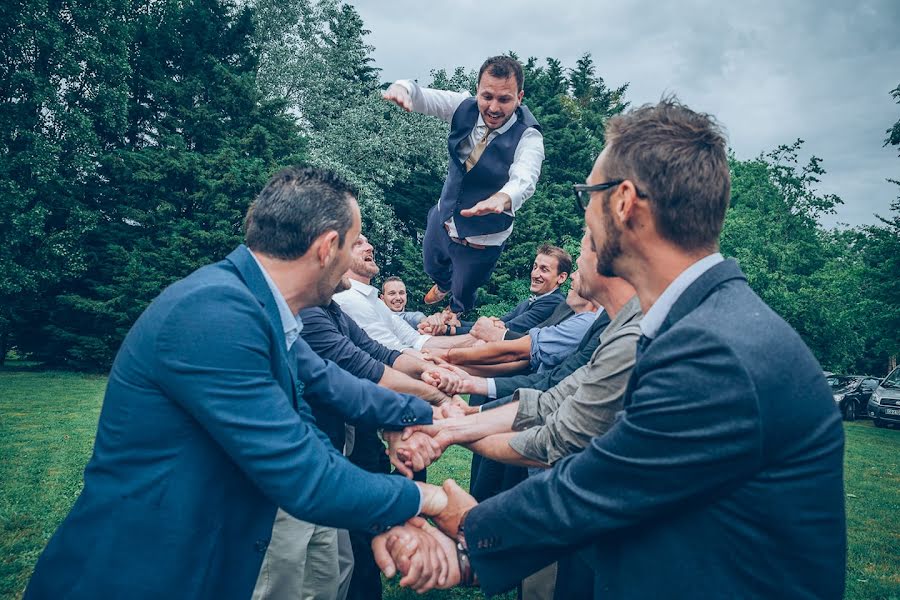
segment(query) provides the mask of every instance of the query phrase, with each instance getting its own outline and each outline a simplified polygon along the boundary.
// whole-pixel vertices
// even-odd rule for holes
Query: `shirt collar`
[[[722,255],[716,252],[699,260],[687,268],[672,281],[644,316],[640,324],[641,330],[644,336],[651,339],[655,337],[674,304],[686,289],[704,273],[711,268],[724,260]]]
[[[289,351],[296,341],[303,327],[302,320],[296,315],[292,313],[283,295],[253,252],[249,252],[258,265],[275,300],[284,332],[286,345]]]
[[[539,295],[533,294],[529,296],[529,303],[532,303],[538,299],[548,296],[552,294],[558,290],[558,286],[547,292]]]
[[[351,289],[352,289],[370,298],[373,294],[377,295],[377,288],[367,284],[358,281],[350,278]]]
[[[514,125],[517,120],[517,115],[515,111],[510,118],[504,125],[497,129],[492,131],[498,134],[502,134],[506,132],[510,128]],[[479,112],[476,124],[476,128],[486,128],[486,125],[479,110]]]

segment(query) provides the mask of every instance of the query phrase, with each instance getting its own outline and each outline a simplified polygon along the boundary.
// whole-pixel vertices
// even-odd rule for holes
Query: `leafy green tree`
[[[900,152],[900,118],[893,126],[893,127],[887,130],[887,137],[885,141],[885,146],[890,145],[898,146],[898,152]],[[895,89],[891,91],[891,95],[900,105],[900,84]]]
[[[826,232],[817,224],[817,215],[832,211],[841,200],[833,195],[817,193],[816,185],[824,172],[821,160],[814,156],[802,167],[797,159],[803,142],[799,140],[750,161],[731,160],[732,178],[731,206],[727,214],[721,242],[723,254],[737,258],[753,289],[798,331],[824,366],[833,370],[848,370],[866,343],[866,325],[859,320],[859,264],[852,247],[853,233]]]
[[[421,115],[409,114],[381,100],[377,69],[372,66],[371,47],[364,39],[368,33],[353,6],[329,0],[312,3],[305,0],[292,0],[286,4],[259,0],[255,4],[258,42],[262,49],[259,82],[262,92],[272,97],[283,96],[288,101],[292,112],[299,115],[302,130],[309,140],[309,163],[335,170],[358,187],[365,232],[390,268],[397,252],[411,252],[411,231],[399,225],[385,191],[392,194],[404,182],[425,173],[436,176],[446,167],[442,147],[446,126]],[[412,215],[419,212],[409,207]]]
[[[4,4],[0,14],[0,139],[0,271],[0,364],[9,346],[34,335],[32,320],[42,321],[56,290],[84,274],[88,258],[82,247],[84,235],[96,226],[99,216],[92,206],[92,192],[100,182],[96,170],[98,156],[113,144],[124,127],[127,23],[128,4],[123,0],[23,0]]]
[[[256,84],[257,60],[253,45],[253,23],[249,10],[226,0],[163,1],[134,3],[128,12],[126,92],[127,102],[120,112],[124,133],[95,157],[98,179],[90,191],[96,224],[83,237],[85,264],[80,280],[56,291],[51,309],[30,325],[42,334],[16,342],[37,357],[53,363],[63,362],[83,369],[108,366],[124,334],[147,304],[168,284],[227,252],[240,241],[242,218],[251,199],[277,167],[304,159],[304,143],[282,102],[262,99]]]

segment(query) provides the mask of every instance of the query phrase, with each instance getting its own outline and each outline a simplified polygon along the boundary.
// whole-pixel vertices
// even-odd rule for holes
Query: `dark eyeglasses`
[[[590,193],[604,191],[615,187],[626,181],[623,179],[618,179],[593,185],[581,184],[573,184],[573,190],[576,201],[576,205],[583,213],[586,209],[590,200]],[[635,187],[638,197],[643,198],[648,197]]]

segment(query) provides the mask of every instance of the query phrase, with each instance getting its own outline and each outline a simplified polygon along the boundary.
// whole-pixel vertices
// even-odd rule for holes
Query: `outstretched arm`
[[[406,111],[415,112],[437,117],[449,123],[460,103],[471,95],[467,92],[458,92],[425,88],[410,80],[398,80],[389,87],[381,96],[386,100],[396,104]]]
[[[481,365],[505,363],[528,359],[530,355],[530,335],[515,340],[491,342],[486,344],[462,348],[452,348],[448,350],[443,358],[452,364],[461,365]]]
[[[491,435],[474,442],[466,445],[471,451],[489,459],[508,464],[525,467],[547,468],[549,465],[538,461],[527,458],[511,447],[509,441],[518,434],[514,432],[507,432]]]

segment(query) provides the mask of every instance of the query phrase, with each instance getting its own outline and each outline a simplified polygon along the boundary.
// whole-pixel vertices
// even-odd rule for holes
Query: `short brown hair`
[[[397,276],[389,276],[383,280],[381,289],[383,294],[387,283],[394,282],[399,282],[405,286],[405,284],[401,278]]]
[[[603,165],[606,179],[627,179],[633,182],[641,195],[648,198],[657,229],[662,237],[687,251],[716,248],[730,197],[730,178],[725,134],[713,116],[692,111],[673,97],[665,97],[657,105],[646,105],[609,119],[606,129],[606,151]]]
[[[480,83],[483,74],[487,71],[490,75],[499,79],[507,79],[510,77],[515,77],[517,87],[517,91],[522,92],[524,84],[524,73],[521,65],[517,60],[507,56],[495,56],[487,59],[480,68],[477,82]]]
[[[317,237],[330,230],[338,232],[339,247],[343,247],[346,234],[353,222],[353,205],[357,190],[332,171],[314,168],[294,166],[283,169],[273,176],[250,206],[245,217],[245,243],[249,249],[281,260],[294,260],[305,254]]]
[[[556,259],[558,264],[557,271],[557,275],[561,273],[571,274],[573,260],[570,254],[565,249],[545,243],[538,248],[537,253],[539,255],[543,255],[552,257]]]

